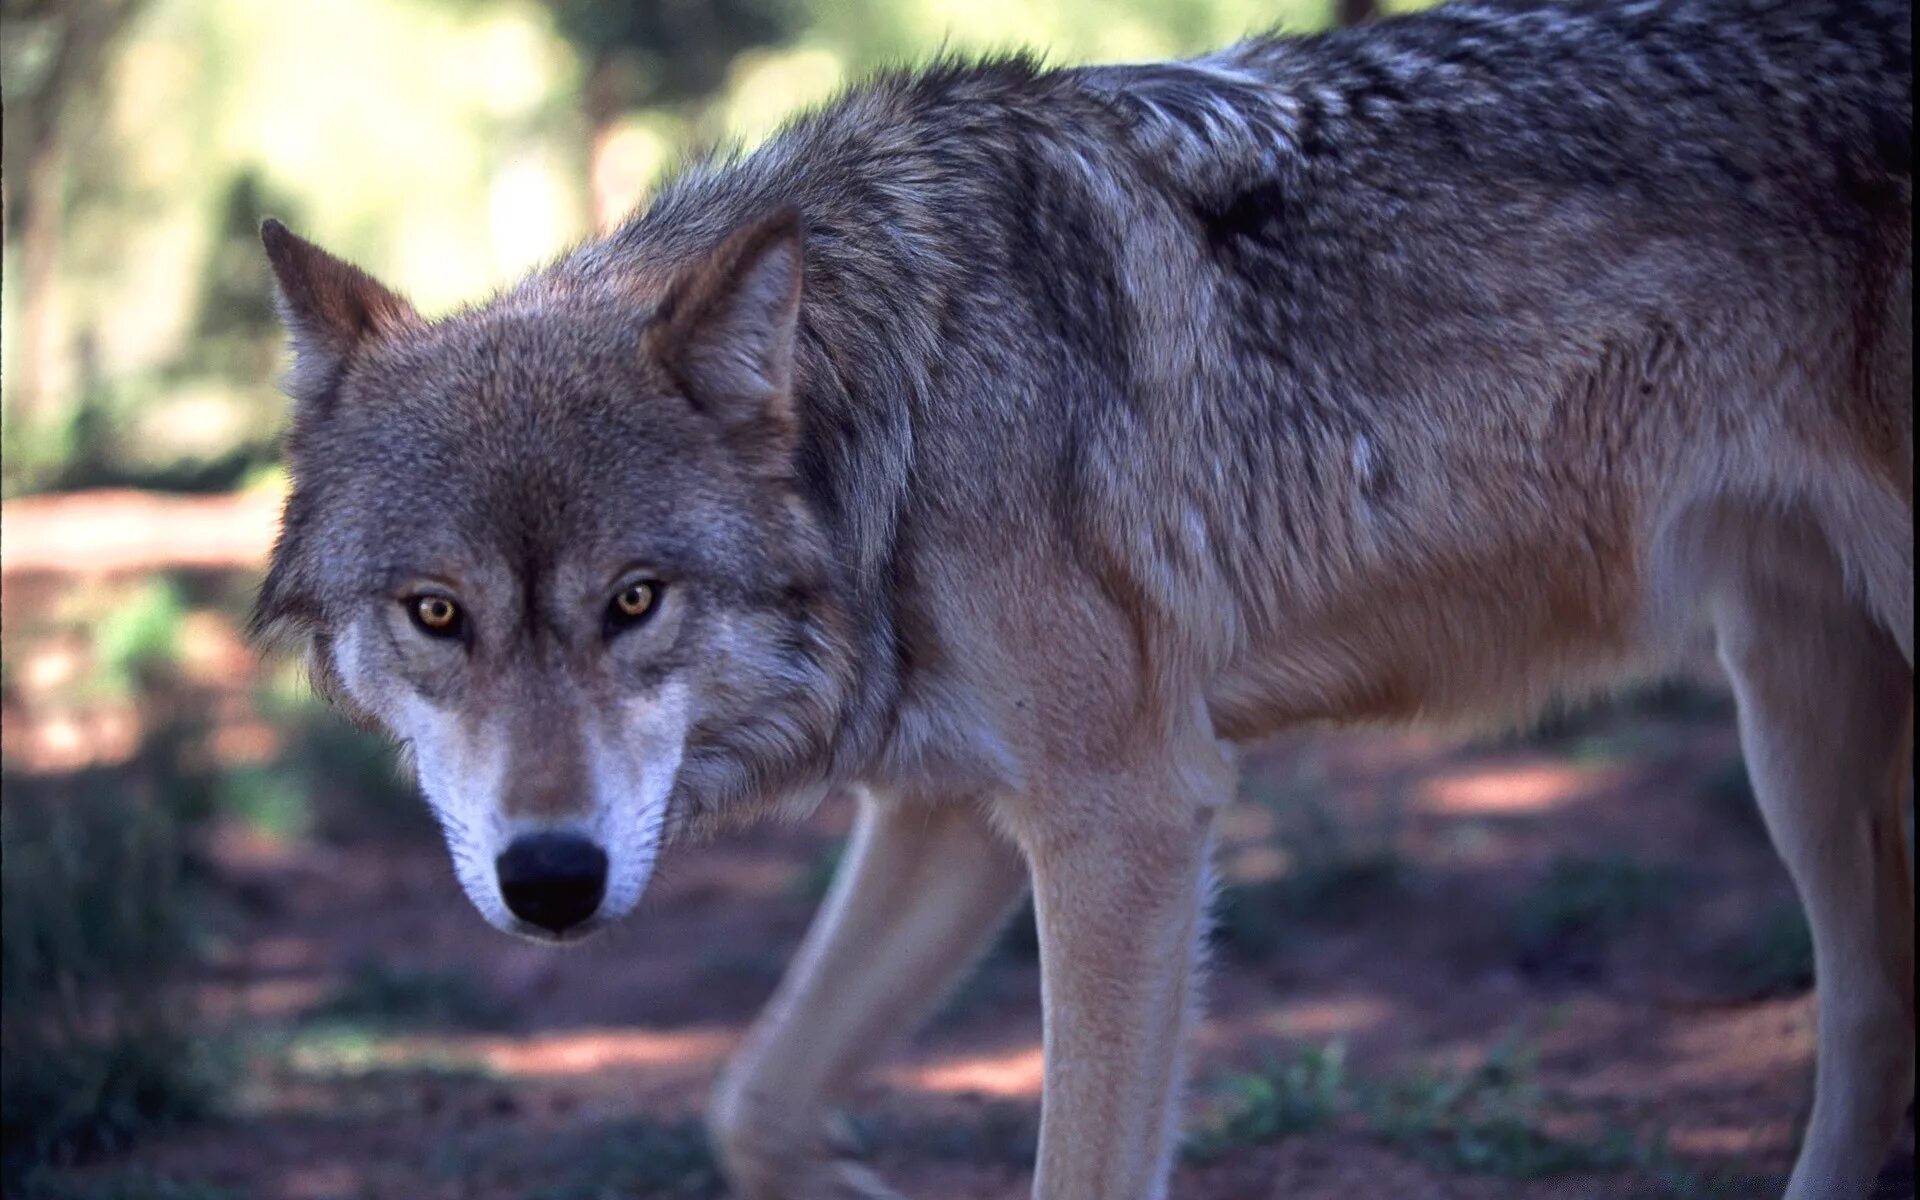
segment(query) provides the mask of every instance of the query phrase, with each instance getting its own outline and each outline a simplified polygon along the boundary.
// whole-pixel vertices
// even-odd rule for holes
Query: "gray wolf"
[[[880,1181],[835,1157],[819,1114],[939,995],[1030,885],[1045,975],[1045,1101],[1034,1194],[1053,1200],[1160,1196],[1165,1191],[1214,811],[1234,788],[1233,746],[1306,722],[1499,721],[1666,664],[1694,630],[1709,629],[1731,678],[1760,805],[1812,918],[1820,993],[1816,1101],[1788,1196],[1808,1200],[1862,1197],[1914,1088],[1913,907],[1901,822],[1913,700],[1911,15],[1903,0],[1467,4],[1318,37],[1261,39],[1191,62],[1049,70],[1018,56],[885,76],[800,119],[750,155],[717,155],[680,172],[630,221],[479,306],[431,321],[375,280],[270,222],[262,230],[295,350],[286,519],[256,613],[260,633],[304,643],[323,689],[406,744],[473,903],[499,928],[551,941],[579,938],[631,909],[661,848],[852,787],[864,798],[850,857],[794,967],[712,1099],[711,1126],[731,1182],[745,1197],[883,1195]]]

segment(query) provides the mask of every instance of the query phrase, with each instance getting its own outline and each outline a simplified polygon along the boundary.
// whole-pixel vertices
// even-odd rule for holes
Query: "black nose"
[[[583,922],[597,911],[605,890],[608,858],[596,844],[576,835],[546,832],[517,837],[497,859],[496,867],[503,898],[511,913],[523,920],[557,935]]]

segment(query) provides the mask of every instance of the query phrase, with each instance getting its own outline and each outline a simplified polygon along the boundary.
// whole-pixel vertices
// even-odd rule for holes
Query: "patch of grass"
[[[1190,1162],[1209,1162],[1243,1147],[1273,1143],[1286,1137],[1318,1128],[1335,1118],[1347,1102],[1344,1045],[1335,1042],[1325,1047],[1304,1049],[1288,1062],[1272,1062],[1259,1071],[1229,1074],[1213,1085],[1220,1107],[1210,1120],[1187,1134],[1181,1154]]]
[[[1668,905],[1677,885],[1673,873],[1622,855],[1594,857],[1564,856],[1553,861],[1546,875],[1513,906],[1511,918],[1519,966],[1530,973],[1569,974],[1580,978],[1600,973],[1608,944],[1633,923]]]
[[[181,629],[188,611],[179,587],[169,579],[158,577],[109,607],[93,629],[97,677],[101,686],[114,694],[129,694],[154,673],[167,670],[180,659]]]
[[[1757,996],[1792,994],[1805,991],[1814,984],[1813,936],[1800,904],[1790,903],[1777,909],[1759,921],[1748,936],[1730,950],[1728,964],[1743,994]]]
[[[217,1049],[190,1034],[182,1005],[170,986],[190,960],[198,936],[186,868],[190,824],[166,787],[170,765],[138,762],[125,773],[91,771],[63,777],[8,776],[0,812],[0,994],[6,1014],[0,1039],[0,1153],[10,1178],[41,1164],[70,1162],[90,1152],[121,1147],[150,1127],[192,1119],[213,1110],[227,1078]]]
[[[327,1111],[338,1119],[383,1119],[416,1111],[426,1095],[485,1095],[489,1102],[513,1107],[513,1099],[499,1075],[481,1060],[445,1047],[389,1035],[366,1026],[335,1022],[262,1036],[255,1048],[255,1058],[270,1064],[274,1073],[295,1082],[324,1089]]]
[[[349,1024],[371,1029],[451,1028],[473,1030],[502,1028],[512,1017],[507,1006],[478,985],[470,974],[461,971],[406,967],[369,959],[355,963],[341,989],[306,1014],[307,1021],[322,1024]]]
[[[1625,1167],[1635,1162],[1633,1140],[1619,1131],[1610,1131],[1591,1141],[1556,1137],[1544,1129],[1548,1101],[1534,1080],[1534,1053],[1515,1038],[1501,1042],[1480,1063],[1460,1072],[1418,1072],[1379,1088],[1368,1101],[1370,1125],[1383,1137],[1421,1157],[1461,1172],[1519,1179]]]
[[[1512,1179],[1540,1178],[1584,1172],[1632,1172],[1670,1200],[1714,1200],[1744,1194],[1732,1174],[1713,1175],[1686,1167],[1672,1158],[1663,1135],[1644,1136],[1614,1124],[1589,1137],[1554,1133],[1548,1125],[1563,1106],[1536,1083],[1536,1055],[1517,1034],[1501,1041],[1478,1062],[1452,1072],[1424,1070],[1397,1077],[1365,1079],[1350,1075],[1339,1043],[1299,1052],[1294,1058],[1253,1072],[1228,1074],[1213,1087],[1219,1102],[1213,1115],[1189,1131],[1181,1148],[1188,1163],[1207,1163],[1246,1147],[1267,1144],[1340,1123],[1450,1171]]]
[[[562,1181],[529,1192],[526,1200],[608,1200],[636,1196],[691,1199],[722,1196],[725,1185],[699,1120],[688,1119],[666,1124],[635,1119],[598,1127],[591,1136],[571,1140],[551,1164],[564,1170]]]
[[[8,1196],[24,1200],[241,1200],[240,1193],[227,1188],[161,1175],[138,1169],[101,1174],[92,1172],[81,1174],[42,1168],[31,1172],[8,1190]]]
[[[239,767],[222,773],[216,783],[217,804],[223,813],[237,822],[280,841],[294,841],[307,833],[311,823],[311,814],[306,793],[298,781],[276,766],[255,765]]]

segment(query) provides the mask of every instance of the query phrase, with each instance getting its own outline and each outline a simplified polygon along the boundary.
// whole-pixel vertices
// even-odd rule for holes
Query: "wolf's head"
[[[484,306],[431,323],[371,277],[268,221],[262,234],[294,345],[294,420],[285,448],[294,485],[253,624],[262,637],[303,641],[318,686],[356,717],[383,727],[410,749],[423,791],[442,822],[463,888],[495,926],[540,938],[575,938],[625,913],[643,890],[664,835],[710,820],[750,795],[795,785],[824,756],[847,691],[845,639],[823,535],[795,487],[794,355],[804,262],[799,217],[783,211],[735,232],[714,250],[647,283],[542,276]]]

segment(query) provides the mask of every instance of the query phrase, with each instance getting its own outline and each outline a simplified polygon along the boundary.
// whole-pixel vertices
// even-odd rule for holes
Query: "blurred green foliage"
[[[1210,1162],[1245,1146],[1265,1144],[1318,1128],[1334,1119],[1346,1102],[1345,1046],[1337,1042],[1321,1047],[1302,1048],[1288,1061],[1269,1062],[1260,1071],[1233,1073],[1216,1080],[1213,1089],[1221,1100],[1219,1113],[1189,1130],[1182,1146],[1183,1157],[1192,1162]]]
[[[756,142],[787,117],[882,67],[923,61],[936,53],[1033,49],[1055,62],[1142,59],[1202,51],[1269,28],[1309,29],[1329,23],[1334,0],[1065,0],[1042,6],[982,0],[643,0],[336,0],[314,5],[248,0],[95,0],[85,5],[9,0],[0,9],[0,66],[4,66],[8,264],[0,299],[5,353],[5,494],[110,483],[205,491],[229,488],[270,458],[285,411],[271,384],[281,347],[255,230],[271,214],[388,279],[433,313],[507,282],[644,201],[649,186],[692,147],[722,141]]]
[[[258,762],[223,762],[210,746],[206,693],[178,673],[188,602],[179,582],[156,577],[92,627],[92,670],[71,685],[76,696],[108,697],[152,716],[128,760],[63,772],[5,769],[0,823],[0,1010],[0,1130],[6,1182],[26,1194],[101,1195],[141,1194],[142,1179],[94,1181],[47,1173],[48,1169],[119,1148],[150,1129],[216,1112],[236,1075],[229,1051],[195,1027],[184,982],[238,894],[212,873],[203,839],[219,821],[282,841],[299,836],[392,838],[431,830],[423,807],[391,770],[391,751],[307,701],[266,698],[282,725],[270,756]],[[351,978],[328,1017],[496,1021],[499,1014],[451,979],[371,968]]]
[[[0,1120],[8,1178],[31,1166],[120,1145],[145,1128],[203,1114],[215,1101],[221,1080],[219,1065],[187,1026],[171,987],[191,955],[196,933],[186,863],[193,789],[174,786],[183,772],[172,747],[160,743],[130,769],[86,772],[55,778],[8,775],[0,815],[0,996],[5,1014],[0,1070]]]
[[[93,629],[97,683],[117,694],[129,694],[137,688],[142,674],[165,670],[177,660],[180,652],[180,628],[187,612],[178,587],[164,577],[148,581],[120,603],[111,606]]]

